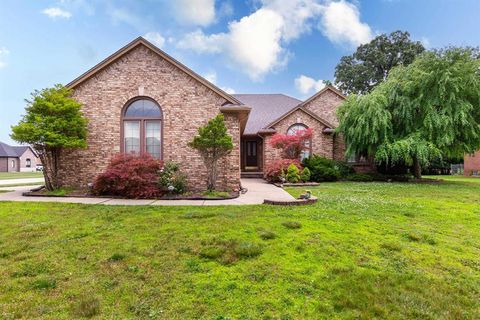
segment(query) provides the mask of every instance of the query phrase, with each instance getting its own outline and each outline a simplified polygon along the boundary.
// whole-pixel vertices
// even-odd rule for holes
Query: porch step
[[[255,179],[261,178],[259,179],[263,178],[263,172],[241,172],[241,178],[257,178]]]

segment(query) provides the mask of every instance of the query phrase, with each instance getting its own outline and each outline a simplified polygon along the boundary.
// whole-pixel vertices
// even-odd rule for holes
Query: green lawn
[[[0,203],[0,318],[66,319],[92,315],[98,319],[419,319],[478,319],[480,309],[480,181],[473,178],[450,179],[442,184],[370,183],[326,183],[309,190],[319,197],[318,205],[306,207],[237,206],[231,207],[122,207],[35,203]],[[295,195],[304,189],[289,189]]]
[[[40,172],[0,172],[0,180],[20,179],[29,178],[42,178],[44,173]]]

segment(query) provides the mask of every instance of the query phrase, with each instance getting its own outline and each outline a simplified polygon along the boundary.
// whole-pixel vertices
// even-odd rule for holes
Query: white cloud
[[[210,71],[203,75],[204,78],[213,84],[217,86],[218,86],[217,81],[217,75],[215,71]],[[230,94],[234,94],[235,92],[235,90],[229,87],[224,87],[220,86],[220,90],[221,89],[227,93]]]
[[[217,77],[217,76],[216,72],[213,71],[206,73],[204,76],[205,79],[214,84],[216,83]]]
[[[224,47],[224,43],[226,39],[226,34],[222,33],[209,35],[205,35],[201,30],[197,30],[184,36],[177,44],[178,47],[184,49],[191,49],[199,53],[219,53],[223,51]]]
[[[193,25],[206,26],[214,22],[215,20],[215,0],[175,0],[173,5],[177,20],[181,23]]]
[[[220,87],[222,90],[229,94],[235,94],[236,92],[235,90],[229,87]]]
[[[58,18],[65,18],[67,19],[71,17],[72,15],[71,13],[67,11],[57,7],[51,7],[43,10],[42,13],[53,19]]]
[[[4,47],[0,47],[0,69],[6,66],[7,64],[5,60],[6,56],[9,54],[9,50],[8,50]]]
[[[303,75],[298,76],[295,80],[294,79],[295,85],[298,91],[305,95],[310,93],[317,92],[323,89],[326,85],[325,85],[323,80],[316,80],[310,77]]]
[[[159,32],[149,32],[144,35],[144,37],[145,39],[151,42],[159,48],[162,48],[165,43],[166,40],[165,39]]]
[[[322,26],[321,30],[332,42],[358,45],[371,40],[371,31],[368,25],[360,21],[359,11],[356,6],[344,0],[337,1],[307,0],[256,0],[260,5],[259,9],[251,14],[240,19],[229,23],[228,31],[222,33],[206,34],[200,29],[185,35],[177,44],[179,48],[192,50],[198,53],[224,54],[232,65],[248,75],[252,80],[260,80],[267,74],[277,70],[288,62],[289,55],[288,46],[290,42],[311,31],[313,26]]]
[[[284,64],[286,57],[285,52],[280,43],[282,34],[283,22],[282,17],[272,10],[265,9],[261,9],[248,16],[244,17],[239,21],[230,22],[228,32],[209,35],[205,35],[200,29],[187,35],[177,44],[181,48],[194,50],[199,53],[225,53],[236,66],[239,67],[253,79],[258,80],[267,73]]]
[[[321,30],[328,39],[337,44],[347,44],[355,47],[368,42],[372,39],[372,32],[369,25],[360,21],[360,14],[358,8],[354,5],[348,2],[341,0],[342,1],[331,2],[326,5],[323,10],[320,27]]]

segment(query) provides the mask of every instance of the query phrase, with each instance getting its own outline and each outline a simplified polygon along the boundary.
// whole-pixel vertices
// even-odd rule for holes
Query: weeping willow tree
[[[474,151],[480,148],[480,63],[478,51],[470,48],[449,48],[447,49],[424,53],[410,65],[397,67],[391,72],[386,81],[376,87],[371,93],[364,95],[351,95],[338,110],[340,124],[337,130],[344,135],[348,154],[366,154],[374,157],[377,162],[385,162],[393,164],[403,162],[413,167],[413,173],[416,178],[421,178],[421,167],[440,157],[457,157]]]

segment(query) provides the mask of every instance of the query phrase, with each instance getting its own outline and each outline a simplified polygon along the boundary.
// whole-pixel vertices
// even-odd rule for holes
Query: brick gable
[[[88,126],[88,148],[84,150],[65,151],[60,160],[62,184],[70,186],[84,187],[106,168],[109,160],[113,155],[120,152],[121,112],[128,101],[139,96],[145,96],[153,99],[161,106],[163,114],[163,140],[164,160],[171,160],[180,163],[182,170],[188,174],[188,184],[191,189],[198,190],[205,188],[206,172],[202,160],[196,151],[186,145],[197,132],[198,128],[219,113],[222,105],[228,102],[224,97],[156,53],[146,46],[140,44],[74,87],[74,97],[83,104],[82,111],[89,121]],[[227,113],[225,117],[229,133],[233,137],[235,149],[223,162],[224,174],[219,177],[219,188],[228,189],[238,189],[240,182],[240,157],[239,152],[240,124],[237,113]]]

